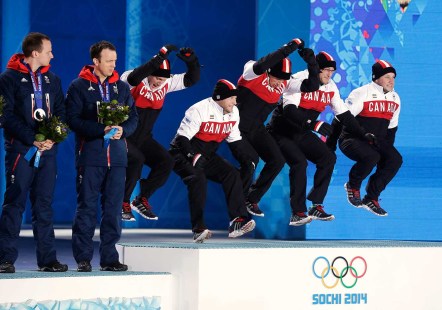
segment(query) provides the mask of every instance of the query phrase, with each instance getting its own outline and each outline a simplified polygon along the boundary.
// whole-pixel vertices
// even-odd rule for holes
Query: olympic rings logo
[[[312,268],[314,276],[320,280],[325,288],[330,289],[334,288],[341,282],[342,286],[349,289],[354,287],[359,279],[365,276],[367,269],[367,262],[363,257],[359,256],[354,257],[350,262],[350,265],[347,260],[347,259],[342,256],[338,256],[334,258],[331,264],[327,258],[323,256],[318,256],[313,262]],[[356,260],[361,260],[364,266],[363,272],[358,273],[356,269],[353,265]],[[316,264],[321,260],[325,261],[326,267],[321,270],[319,275],[316,271]],[[330,270],[336,280],[332,283],[327,284],[325,278],[329,275]],[[342,260],[345,264],[345,265],[340,272],[334,265],[336,264],[338,260]],[[344,283],[344,279],[349,273],[354,279],[353,283],[345,282]]]

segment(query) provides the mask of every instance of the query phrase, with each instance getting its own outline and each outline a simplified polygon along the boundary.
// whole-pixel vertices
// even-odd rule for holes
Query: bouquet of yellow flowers
[[[107,126],[118,125],[126,121],[129,117],[129,106],[120,104],[117,100],[113,100],[109,102],[102,101],[97,103],[97,113],[99,122],[103,123]]]
[[[69,132],[67,125],[60,120],[57,116],[52,116],[54,117],[44,119],[38,126],[38,132],[35,137],[36,141],[41,142],[49,139],[56,143],[62,142],[67,136]]]

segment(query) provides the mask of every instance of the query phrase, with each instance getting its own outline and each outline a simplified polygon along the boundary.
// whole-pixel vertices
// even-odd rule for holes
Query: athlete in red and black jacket
[[[162,109],[167,92],[168,93],[185,89],[198,82],[200,75],[200,66],[196,55],[192,49],[187,47],[181,48],[177,57],[184,61],[187,67],[187,73],[171,75],[170,63],[167,56],[177,48],[173,45],[166,45],[160,49],[159,53],[143,65],[123,73],[121,79],[129,84],[139,116],[137,128],[134,133],[128,140],[128,163],[122,212],[122,219],[126,221],[135,221],[131,208],[145,218],[152,220],[158,219],[148,201],[152,194],[166,182],[173,168],[173,159],[164,147],[153,138],[152,131],[154,124]],[[135,187],[141,176],[143,165],[149,166],[150,170],[148,177],[140,180],[140,194],[130,203],[130,198]]]
[[[236,105],[237,90],[234,84],[226,80],[219,80],[216,85],[211,98],[204,99],[190,107],[186,112],[175,137],[171,143],[171,153],[174,157],[175,164],[174,171],[182,178],[188,189],[192,228],[195,242],[203,242],[211,236],[211,232],[207,228],[204,221],[204,209],[206,201],[207,179],[221,183],[225,194],[230,218],[229,237],[237,237],[254,229],[255,223],[250,217],[244,204],[245,199],[243,193],[241,180],[238,171],[228,162],[215,153],[221,142],[225,140],[230,144],[235,144],[237,152],[241,153],[243,141],[238,127],[239,123],[239,114]]]
[[[391,64],[383,60],[378,60],[372,67],[372,82],[356,89],[351,92],[346,101],[349,109],[361,126],[376,136],[374,143],[370,143],[351,132],[345,124],[339,140],[339,147],[345,155],[356,162],[349,172],[349,180],[345,185],[348,200],[354,206],[364,208],[378,216],[388,216],[387,212],[380,206],[378,201],[381,193],[395,176],[402,164],[402,157],[394,145],[401,105],[400,97],[394,90],[396,71]],[[370,176],[367,184],[365,197],[361,200],[360,195],[360,187],[363,180],[370,175],[375,166],[377,170]]]
[[[100,264],[103,271],[127,271],[127,266],[119,262],[119,256],[115,246],[121,235],[121,207],[123,200],[127,161],[127,153],[126,138],[134,132],[137,124],[137,114],[129,88],[126,83],[121,81],[115,69],[117,55],[115,46],[108,41],[100,41],[91,46],[90,55],[94,64],[83,68],[80,73],[78,78],[71,83],[67,92],[66,103],[68,125],[76,135],[77,197],[77,210],[74,218],[72,240],[74,257],[78,264],[78,272],[90,272],[92,268],[90,263],[93,256],[94,245],[92,240],[97,220],[97,205],[99,197],[101,202],[100,247]],[[110,126],[101,123],[97,116],[98,103],[103,102],[109,102],[115,99],[119,104],[131,107],[128,119],[121,124]],[[106,143],[105,137],[113,128],[117,131]]]
[[[325,137],[329,136],[331,131],[331,125],[317,119],[327,106],[331,107],[336,117],[349,127],[356,136],[364,137],[366,133],[357,122],[351,114],[341,98],[338,88],[331,78],[333,73],[336,69],[336,62],[331,55],[325,52],[320,52],[316,56],[320,71],[319,75],[320,87],[317,91],[297,93],[290,95],[284,95],[283,100],[274,111],[267,127],[269,131],[277,142],[290,168],[289,174],[290,182],[290,203],[292,214],[289,225],[298,226],[308,223],[313,219],[326,221],[333,220],[334,216],[325,212],[323,204],[332,175],[336,160],[336,156],[333,150],[328,148],[326,144],[317,136],[316,132]],[[313,186],[308,195],[306,195],[307,177],[307,159],[316,165]],[[292,75],[294,79],[304,80],[310,74],[305,70]],[[313,203],[307,214],[306,199]],[[367,137],[373,137],[369,133]]]
[[[294,39],[276,51],[269,54],[256,61],[250,61],[245,64],[243,73],[238,82],[238,107],[241,119],[240,128],[242,136],[250,144],[249,152],[254,160],[253,164],[245,163],[240,161],[244,186],[247,198],[246,205],[249,212],[254,215],[265,216],[258,206],[258,202],[267,191],[285,163],[284,158],[279,148],[274,140],[264,127],[264,123],[271,112],[275,109],[280,98],[283,93],[290,93],[316,91],[319,87],[318,68],[313,51],[304,47],[304,42],[300,39]],[[302,58],[307,62],[309,74],[308,78],[302,81],[291,79],[291,62],[287,57],[297,49]],[[250,186],[254,169],[260,156],[265,164],[260,174],[254,183]]]

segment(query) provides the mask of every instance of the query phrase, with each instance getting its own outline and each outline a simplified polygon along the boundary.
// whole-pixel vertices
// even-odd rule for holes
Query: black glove
[[[370,133],[366,133],[364,136],[364,138],[368,143],[377,147],[378,146],[378,142],[377,138],[374,134]]]
[[[177,57],[186,63],[190,63],[195,61],[196,57],[196,56],[192,48],[188,47],[184,47],[180,49],[179,53],[176,54]]]
[[[329,136],[332,132],[332,126],[329,124],[325,122],[321,121],[315,121],[307,120],[305,124],[305,126],[306,128],[314,131],[324,136]]]
[[[167,58],[169,54],[173,51],[177,51],[179,49],[174,45],[170,44],[166,44],[166,45],[162,47],[159,51],[158,56],[160,56],[165,59]]]
[[[204,169],[204,167],[207,162],[207,160],[202,154],[198,153],[194,155],[193,154],[192,161],[192,166],[198,169]]]
[[[309,65],[315,65],[316,63],[316,58],[314,53],[312,49],[308,48],[303,48],[305,49],[299,49],[298,52],[302,59]]]
[[[299,38],[294,38],[296,39],[293,39],[282,47],[281,49],[283,53],[287,56],[293,52],[297,49],[302,50],[304,47],[304,42],[303,40]]]

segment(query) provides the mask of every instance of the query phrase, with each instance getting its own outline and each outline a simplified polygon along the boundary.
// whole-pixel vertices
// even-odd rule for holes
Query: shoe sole
[[[352,206],[356,208],[362,208],[363,206],[362,201],[360,205],[356,205],[351,202],[348,197],[347,190],[347,183],[344,184],[344,190],[345,188],[348,203]]]
[[[311,222],[312,222],[313,219],[309,216],[308,217],[300,221],[294,222],[289,222],[289,226],[302,226]]]
[[[15,273],[15,268],[7,268],[9,269],[0,270],[0,274],[5,273],[9,273],[7,274],[11,273]]]
[[[122,221],[131,222],[133,222],[137,220],[135,218],[127,219],[122,218]]]
[[[135,207],[131,204],[131,209],[137,213],[144,218],[148,220],[158,220],[158,216],[154,217],[155,218],[148,217],[142,213]]]
[[[103,267],[99,269],[101,270],[99,271],[115,272],[125,272],[129,270],[127,268],[123,269],[118,269],[111,267]]]
[[[42,272],[64,272],[68,271],[68,268],[64,269],[54,269],[43,267],[45,268],[39,268],[39,271]]]
[[[194,239],[194,242],[197,243],[202,243],[206,240],[210,238],[211,238],[212,234],[213,233],[207,229],[203,231],[200,236],[196,239]]]
[[[366,210],[375,215],[380,217],[384,217],[388,216],[388,215],[387,211],[385,214],[380,214],[373,211],[372,209],[365,205],[362,205],[361,207]]]
[[[331,216],[324,218],[322,218],[314,216],[309,216],[314,220],[327,221],[331,221],[335,219],[334,215],[331,215]]]
[[[229,233],[228,237],[231,238],[236,238],[241,236],[249,232],[253,231],[256,225],[255,221],[253,220],[251,220],[243,226],[239,231],[234,231],[230,233]]]
[[[255,213],[254,212],[249,210],[250,209],[247,209],[248,213],[253,215],[256,216],[260,217],[264,217],[264,213],[259,214]]]

